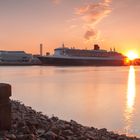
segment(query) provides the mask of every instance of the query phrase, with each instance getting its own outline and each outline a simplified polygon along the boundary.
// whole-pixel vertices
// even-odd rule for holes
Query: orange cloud
[[[93,29],[88,29],[85,34],[84,37],[86,40],[92,40],[93,42],[93,36],[94,38],[94,39],[98,39],[99,33],[99,32]]]
[[[104,3],[111,3],[112,0],[104,0]]]
[[[100,3],[94,4],[96,3],[92,3],[82,7],[78,8],[76,13],[82,17],[82,19],[85,19],[83,20],[89,23],[95,23],[99,21],[109,14],[111,11],[110,6],[108,5],[110,1],[111,0],[106,0]]]
[[[86,32],[84,37],[86,38],[84,39],[89,39],[89,37],[85,36],[87,35],[89,36],[90,34],[90,38],[93,37],[95,37],[95,34],[94,29],[96,24],[100,22],[103,18],[107,16],[111,11],[110,5],[112,0],[102,0],[102,1],[97,3],[93,2],[84,6],[81,7],[76,10],[76,14],[81,17],[84,22],[84,24],[88,29]],[[89,28],[90,28],[90,32],[89,33]]]
[[[53,0],[51,1],[55,4],[58,4],[62,1],[60,0]]]

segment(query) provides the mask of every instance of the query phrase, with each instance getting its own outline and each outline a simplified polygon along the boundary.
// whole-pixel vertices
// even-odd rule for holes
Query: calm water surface
[[[84,125],[92,126],[100,128],[106,127],[107,129],[116,131],[122,133],[132,134],[140,136],[140,96],[140,79],[139,81],[140,73],[140,67],[80,67],[57,67],[35,66],[25,66],[21,67],[15,66],[16,67],[8,66],[0,66],[0,82],[4,82],[12,84],[12,98],[21,101],[27,105],[31,106],[38,111],[42,111],[45,115],[46,114],[50,116],[53,114],[60,118],[68,121],[72,119]]]

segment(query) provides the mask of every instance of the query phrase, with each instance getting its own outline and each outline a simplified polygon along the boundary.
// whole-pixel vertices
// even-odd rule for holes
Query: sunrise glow
[[[90,48],[95,43],[99,43],[102,49],[108,49],[112,46],[116,46],[116,49],[124,52],[133,47],[138,51],[140,51],[140,44],[139,37],[140,29],[139,27],[140,23],[139,12],[140,14],[140,9],[138,5],[140,5],[140,0],[135,0],[135,2],[132,0],[25,0],[21,1],[17,0],[0,0],[0,18],[1,20],[0,25],[1,29],[0,40],[0,50],[6,50],[23,51],[34,54],[39,54],[39,44],[42,43],[43,45],[43,55],[47,52],[53,53],[53,50],[58,47],[64,42],[67,46],[72,47],[81,48],[79,49]],[[127,6],[127,8],[123,8]]]
[[[129,51],[126,55],[130,60],[134,60],[134,59],[138,58],[138,54],[137,53],[133,51]]]

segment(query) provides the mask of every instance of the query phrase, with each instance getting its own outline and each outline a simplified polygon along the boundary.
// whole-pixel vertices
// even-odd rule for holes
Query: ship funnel
[[[98,44],[95,44],[94,46],[94,50],[99,50],[100,48]]]

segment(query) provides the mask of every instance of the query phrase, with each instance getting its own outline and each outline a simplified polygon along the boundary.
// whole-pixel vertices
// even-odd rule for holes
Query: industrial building
[[[0,54],[0,62],[3,63],[27,63],[32,61],[32,55],[30,54],[28,54],[23,51],[2,51],[1,49]]]

